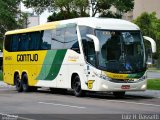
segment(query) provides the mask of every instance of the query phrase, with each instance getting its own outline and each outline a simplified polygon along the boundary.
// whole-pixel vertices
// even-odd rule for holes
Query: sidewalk
[[[0,88],[11,88],[15,86],[8,85],[2,81],[0,81]]]

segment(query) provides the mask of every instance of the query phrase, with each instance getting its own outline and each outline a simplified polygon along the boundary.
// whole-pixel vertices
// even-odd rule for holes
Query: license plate
[[[123,85],[122,84],[121,89],[130,89],[130,85]]]

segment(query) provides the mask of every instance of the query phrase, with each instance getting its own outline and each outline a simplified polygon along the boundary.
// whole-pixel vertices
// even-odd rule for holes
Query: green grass
[[[147,82],[147,89],[154,90],[160,90],[160,79],[149,79]]]
[[[0,73],[0,81],[3,81],[3,74],[1,70]]]

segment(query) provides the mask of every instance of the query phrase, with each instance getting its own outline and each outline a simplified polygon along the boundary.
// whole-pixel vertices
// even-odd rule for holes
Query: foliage
[[[82,15],[86,12],[88,5],[89,4],[87,0],[23,0],[23,4],[24,3],[26,7],[31,8],[32,8],[36,11],[35,12],[40,14],[47,9],[52,12],[54,13],[58,11],[60,11],[62,14],[64,11],[64,15],[66,13],[68,14],[74,11],[75,11],[79,14]]]
[[[79,17],[89,16],[89,9],[91,4],[88,2],[91,0],[22,0],[26,7],[31,8],[32,8],[39,14],[41,14],[43,11],[48,10],[54,13],[53,14],[53,15],[48,18],[48,21],[65,19]],[[92,16],[94,16],[98,13],[100,13],[100,16],[103,17],[121,17],[122,13],[125,12],[132,10],[134,5],[134,0],[92,0],[94,1],[94,5],[92,5]],[[112,7],[110,6],[114,6],[119,11],[118,14],[113,13],[108,10]]]
[[[160,90],[160,79],[151,79],[147,81],[147,89],[156,90]]]
[[[26,28],[27,27],[29,23],[28,18],[29,17],[28,13],[21,12],[20,14],[20,18],[18,19],[17,24],[19,28]]]
[[[71,19],[72,18],[85,17],[89,17],[89,15],[84,13],[83,15],[80,15],[75,11],[70,12],[69,14],[65,11],[63,12],[57,12],[59,13],[54,12],[51,16],[48,17],[48,22],[60,20]]]
[[[110,12],[112,11],[107,11],[109,12],[102,12],[100,16],[101,17],[114,18],[121,18],[123,16],[121,14]]]
[[[4,80],[3,79],[3,73],[0,69],[0,81]]]
[[[159,62],[160,60],[160,47],[157,46],[160,46],[160,18],[159,20],[156,16],[156,13],[154,12],[150,14],[145,12],[140,15],[142,16],[139,16],[136,20],[132,21],[139,26],[141,28],[142,34],[148,36],[152,38],[156,41],[157,47],[157,51],[154,55],[153,57],[156,59],[158,59]]]
[[[80,17],[80,15],[75,11],[70,12],[69,14],[65,11],[63,12],[57,12],[59,13],[54,12],[51,16],[48,17],[48,22],[62,20],[67,19]],[[83,18],[84,17],[90,16],[87,14],[83,14]]]
[[[113,13],[114,18],[115,17],[117,16],[119,19],[119,17],[123,15],[121,14],[128,11],[131,11],[133,9],[134,5],[134,0],[94,0],[96,1],[95,4],[96,2],[95,6],[93,6],[94,8],[92,16],[95,16],[97,12],[98,13],[103,13],[99,16],[103,16],[103,14],[105,18],[108,13],[109,16],[111,12],[108,10],[112,7],[110,6],[114,6],[117,10],[118,11],[117,15],[115,13]],[[116,16],[114,16],[114,14],[116,15]]]
[[[22,27],[22,25],[19,21],[19,20],[23,21],[20,19],[18,19],[18,16],[20,16],[20,12],[18,8],[20,3],[20,0],[0,0],[0,48],[2,51],[2,45],[5,32],[9,30],[16,29],[18,27]]]

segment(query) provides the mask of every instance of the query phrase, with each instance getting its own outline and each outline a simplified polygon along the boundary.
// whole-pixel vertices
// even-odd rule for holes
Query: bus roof
[[[64,20],[53,22],[51,22],[44,24],[32,27],[24,29],[20,29],[6,32],[6,34],[4,35],[14,34],[30,32],[45,30],[53,29],[59,26],[67,24],[74,23],[79,25],[92,27],[96,29],[100,29],[115,30],[139,30],[139,27],[136,25],[128,21],[120,19],[106,18],[101,18],[89,17],[85,17],[83,18],[79,18]]]

